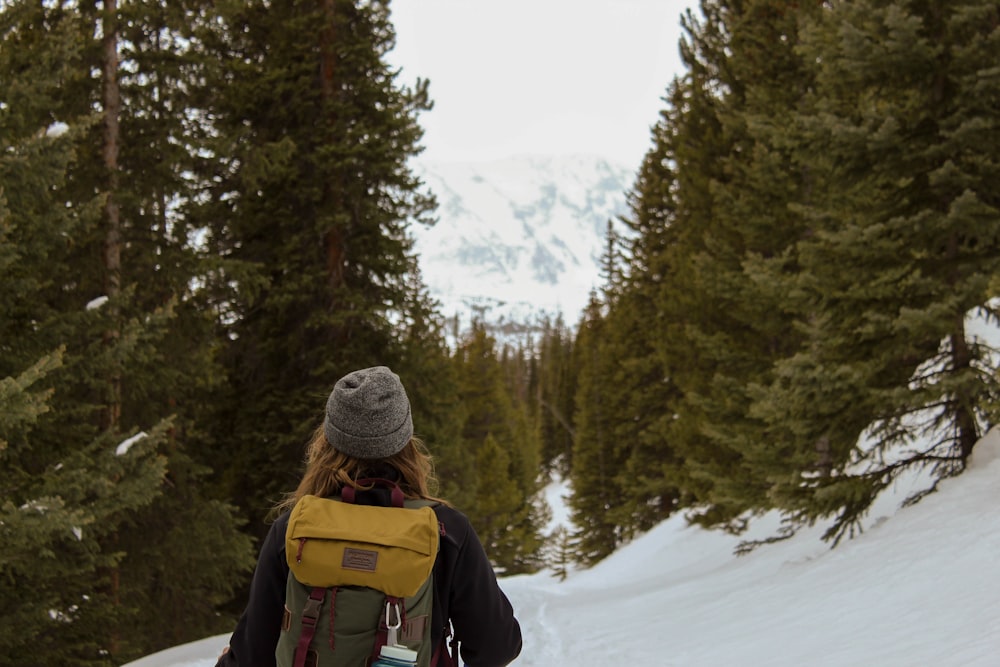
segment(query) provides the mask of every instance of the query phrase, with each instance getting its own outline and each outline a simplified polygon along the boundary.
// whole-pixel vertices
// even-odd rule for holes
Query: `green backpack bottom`
[[[379,632],[387,632],[386,611],[386,597],[378,591],[370,588],[350,586],[323,590],[323,599],[304,667],[363,667],[372,663]],[[418,652],[418,667],[429,667],[432,659],[431,627],[433,575],[424,584],[416,595],[404,600],[404,620],[399,630],[397,643]],[[277,667],[293,667],[295,653],[301,636],[303,612],[307,605],[312,589],[299,582],[290,573],[286,586],[286,599],[282,629],[276,651]],[[334,615],[332,643],[330,618],[331,610]],[[396,619],[393,611],[388,623],[394,623]]]

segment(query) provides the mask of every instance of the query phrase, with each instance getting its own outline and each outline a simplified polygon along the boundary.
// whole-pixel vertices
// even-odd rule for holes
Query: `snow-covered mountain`
[[[600,261],[609,220],[613,222],[626,211],[626,194],[634,181],[634,171],[597,156],[577,155],[573,156],[519,156],[491,162],[419,163],[414,168],[438,199],[438,223],[429,229],[418,225],[414,232],[421,271],[433,297],[441,302],[443,314],[467,322],[474,314],[489,322],[528,322],[540,315],[562,313],[567,324],[574,325],[587,302],[590,290],[600,286]]]

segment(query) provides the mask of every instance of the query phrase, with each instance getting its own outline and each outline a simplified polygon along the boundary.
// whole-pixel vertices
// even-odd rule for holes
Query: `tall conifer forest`
[[[294,489],[331,385],[351,369],[388,364],[407,384],[417,433],[435,457],[438,491],[468,515],[501,576],[593,564],[676,511],[705,526],[739,533],[755,515],[778,509],[785,520],[774,541],[821,520],[831,546],[853,535],[877,495],[906,471],[925,470],[930,494],[939,479],[959,475],[976,442],[1000,417],[996,350],[975,323],[1000,324],[1000,12],[995,0],[853,1],[705,0],[682,16],[684,72],[663,84],[663,104],[620,220],[609,221],[600,284],[585,311],[529,323],[528,333],[510,336],[480,317],[462,332],[452,329],[422,279],[413,230],[436,221],[438,203],[410,166],[422,149],[421,115],[434,103],[432,81],[403,85],[386,59],[395,39],[389,0],[285,0],[48,2],[1,0],[0,10],[0,664],[118,665],[154,651],[231,629],[245,600],[258,545],[283,494]],[[556,476],[569,480],[572,527],[549,536],[542,489]]]

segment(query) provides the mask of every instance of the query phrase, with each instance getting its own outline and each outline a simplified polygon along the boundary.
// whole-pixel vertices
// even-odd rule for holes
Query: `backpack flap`
[[[390,596],[403,598],[415,595],[431,574],[439,546],[439,529],[437,517],[430,507],[398,508],[348,504],[336,500],[307,495],[298,501],[291,513],[286,534],[286,558],[296,580],[312,587],[363,586],[376,589]]]

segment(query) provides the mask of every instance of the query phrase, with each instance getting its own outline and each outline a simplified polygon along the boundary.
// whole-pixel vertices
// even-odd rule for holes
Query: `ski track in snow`
[[[566,659],[559,626],[561,619],[550,610],[551,603],[559,594],[548,587],[537,585],[537,578],[514,577],[503,581],[501,585],[505,592],[509,589],[518,591],[516,609],[524,638],[525,646],[531,646],[530,656],[527,652],[516,663],[525,667],[539,667],[557,664]]]

